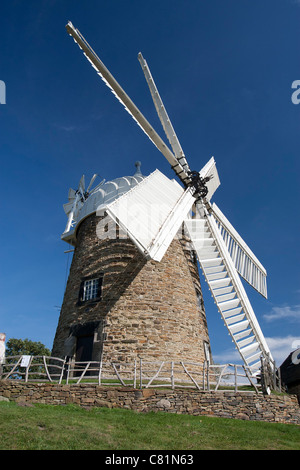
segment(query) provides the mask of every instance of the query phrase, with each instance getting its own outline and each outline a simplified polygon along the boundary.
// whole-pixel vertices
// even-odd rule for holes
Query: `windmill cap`
[[[99,208],[111,203],[118,198],[134,187],[146,177],[140,171],[141,164],[140,160],[135,162],[136,171],[133,176],[128,176],[120,177],[110,181],[104,181],[94,192],[92,191],[88,198],[84,202],[78,213],[77,217],[76,224],[72,230],[62,235],[62,239],[74,245],[76,238],[76,232],[81,222],[90,215],[97,212]]]

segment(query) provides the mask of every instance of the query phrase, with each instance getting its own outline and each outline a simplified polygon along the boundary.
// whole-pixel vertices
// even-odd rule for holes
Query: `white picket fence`
[[[47,382],[71,384],[88,383],[113,386],[118,385],[139,388],[163,387],[172,388],[194,388],[204,391],[216,391],[221,388],[227,388],[237,390],[251,386],[252,390],[258,393],[260,386],[255,377],[251,376],[250,371],[246,366],[233,364],[216,364],[175,361],[148,361],[140,359],[130,363],[100,362],[95,361],[83,362],[68,361],[56,357],[42,356],[13,356],[7,357],[2,366],[0,377],[5,380],[20,380],[26,382]]]

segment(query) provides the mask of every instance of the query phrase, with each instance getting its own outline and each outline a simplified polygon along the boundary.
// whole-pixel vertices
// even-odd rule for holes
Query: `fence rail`
[[[261,384],[257,377],[251,376],[250,369],[243,365],[230,364],[214,365],[216,364],[176,361],[148,361],[140,359],[130,363],[101,362],[97,361],[81,362],[68,361],[57,357],[41,356],[23,356],[8,356],[0,369],[0,378],[8,380],[20,380],[26,382],[47,382],[71,384],[78,384],[82,382],[103,385],[119,385],[140,388],[162,387],[167,388],[194,388],[204,391],[215,391],[226,388],[237,390],[250,388],[257,393],[261,390]]]

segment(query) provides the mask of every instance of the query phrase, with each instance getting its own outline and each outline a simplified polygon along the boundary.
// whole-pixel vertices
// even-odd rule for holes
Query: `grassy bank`
[[[227,449],[270,450],[300,450],[300,426],[283,424],[236,420],[201,416],[177,415],[169,413],[137,413],[131,410],[119,409],[96,408],[88,410],[73,405],[61,406],[37,405],[24,407],[12,402],[0,402],[0,450],[90,450],[94,449],[111,450],[189,450],[208,449],[223,450]]]

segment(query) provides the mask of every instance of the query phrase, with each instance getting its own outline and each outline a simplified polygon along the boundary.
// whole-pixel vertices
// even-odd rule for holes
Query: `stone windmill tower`
[[[90,192],[93,179],[86,191],[82,177],[77,191],[69,190],[69,203],[64,206],[69,221],[62,238],[76,247],[53,348],[53,354],[59,356],[76,355],[77,360],[104,360],[128,361],[139,356],[155,359],[172,359],[201,362],[210,359],[210,347],[197,266],[196,255],[217,307],[232,339],[243,361],[253,374],[259,373],[262,357],[272,365],[272,356],[239,276],[243,278],[263,296],[267,296],[265,269],[221,211],[211,199],[220,183],[213,156],[200,172],[191,171],[147,65],[140,53],[139,58],[159,117],[173,152],[165,144],[78,31],[68,22],[67,30],[77,43],[100,76],[168,161],[180,181],[171,180],[157,170],[144,178],[138,164],[135,176],[121,178],[99,185]]]
[[[139,356],[148,360],[165,359],[187,360],[201,362],[209,358],[209,340],[196,259],[186,236],[179,234],[172,242],[161,261],[147,260],[127,234],[101,208],[107,207],[122,196],[132,191],[147,178],[142,175],[138,161],[135,174],[130,177],[121,177],[111,181],[99,183],[89,194],[84,188],[84,178],[81,179],[77,192],[69,190],[70,202],[64,206],[69,216],[68,223],[62,239],[73,245],[75,249],[66,288],[53,348],[53,356],[75,356],[78,361],[92,360],[99,361],[131,362]],[[160,174],[161,181],[175,186],[174,182]],[[176,189],[180,191],[180,187],[176,183]],[[73,211],[75,201],[78,206]],[[78,193],[81,197],[76,201]]]

